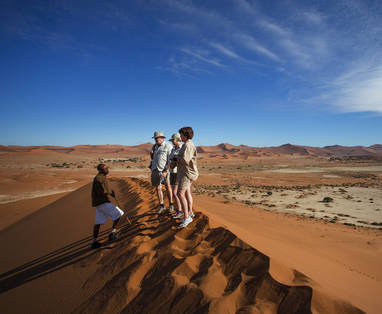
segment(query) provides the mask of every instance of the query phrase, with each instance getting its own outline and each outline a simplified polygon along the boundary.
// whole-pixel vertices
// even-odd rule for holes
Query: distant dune
[[[242,156],[240,157],[253,156],[301,156],[333,157],[359,156],[374,157],[382,157],[382,144],[376,144],[368,147],[360,146],[343,146],[337,145],[321,147],[304,146],[289,144],[290,143],[279,146],[271,147],[252,147],[244,145],[234,145],[227,143],[223,143],[213,146],[197,146],[198,153],[208,155],[215,155],[228,157]],[[73,154],[106,154],[129,155],[139,155],[148,154],[152,147],[153,143],[146,143],[134,146],[116,145],[78,145],[70,147],[56,146],[16,146],[12,145],[8,146],[0,145],[0,153],[50,153]]]

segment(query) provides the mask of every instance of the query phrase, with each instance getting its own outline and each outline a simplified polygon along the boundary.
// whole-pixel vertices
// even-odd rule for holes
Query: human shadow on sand
[[[90,245],[92,240],[92,236],[87,237],[60,248],[8,271],[4,273],[0,274],[0,293],[6,292],[26,283],[47,275],[86,259],[98,253],[102,250],[109,250],[114,248],[113,243],[107,240],[111,227],[109,229],[102,231],[99,238],[104,244],[97,250],[91,249]],[[123,239],[134,236],[143,229],[140,224],[136,224],[136,219],[133,219],[132,224],[124,223],[120,226],[120,231],[123,235]]]

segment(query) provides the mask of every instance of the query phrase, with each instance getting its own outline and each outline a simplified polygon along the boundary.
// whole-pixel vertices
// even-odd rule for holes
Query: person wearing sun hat
[[[177,208],[176,213],[172,216],[175,218],[180,218],[184,215],[183,214],[181,203],[177,195],[178,190],[177,177],[177,158],[182,146],[181,139],[181,137],[179,133],[174,133],[171,138],[170,140],[173,144],[173,147],[170,154],[170,162],[169,166],[170,172],[170,183],[172,191],[173,197],[175,201]]]
[[[153,137],[155,140],[151,154],[152,161],[151,166],[151,180],[152,186],[156,187],[156,191],[159,203],[159,207],[157,213],[159,214],[163,213],[166,209],[164,203],[162,188],[163,183],[166,187],[168,199],[170,204],[169,207],[170,212],[174,210],[173,207],[173,197],[169,177],[169,161],[170,155],[172,148],[171,144],[165,141],[165,137],[162,131],[155,131]]]

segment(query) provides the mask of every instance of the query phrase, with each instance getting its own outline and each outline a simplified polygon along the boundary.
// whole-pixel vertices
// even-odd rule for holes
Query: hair
[[[104,166],[105,168],[106,164],[105,163],[101,163],[97,165],[97,170],[100,171],[103,169]]]
[[[194,135],[194,131],[193,131],[192,127],[181,127],[183,128],[179,129],[179,133],[184,135],[187,139],[192,139]]]

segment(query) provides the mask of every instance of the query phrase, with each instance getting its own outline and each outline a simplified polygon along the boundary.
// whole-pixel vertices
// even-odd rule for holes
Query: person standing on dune
[[[110,217],[113,221],[112,231],[109,235],[109,239],[112,240],[116,239],[117,235],[117,231],[116,228],[121,217],[124,213],[120,208],[112,204],[109,199],[110,196],[115,198],[115,192],[109,189],[108,181],[106,177],[109,172],[109,169],[106,164],[102,163],[97,166],[98,173],[95,177],[93,181],[92,190],[92,206],[96,207],[96,214],[93,232],[93,241],[91,247],[93,248],[97,248],[101,246],[101,243],[97,241],[98,233],[99,235],[100,226],[106,223],[108,217]]]
[[[173,147],[170,154],[170,162],[169,166],[170,172],[170,183],[173,195],[173,197],[175,200],[177,206],[177,210],[173,216],[173,218],[180,218],[184,215],[180,201],[177,195],[178,190],[177,177],[177,158],[182,146],[180,134],[178,133],[174,133],[171,138],[170,140],[173,144]]]
[[[174,210],[172,190],[171,189],[169,175],[169,165],[170,155],[172,148],[171,144],[165,141],[165,135],[160,131],[156,131],[153,137],[155,140],[155,144],[151,153],[152,162],[151,165],[151,180],[152,186],[156,188],[156,191],[159,203],[159,207],[157,213],[159,214],[163,213],[166,209],[164,203],[162,188],[162,184],[166,185],[167,194],[169,202],[169,211],[171,214]]]
[[[194,135],[193,129],[190,127],[184,127],[179,130],[181,138],[184,143],[179,153],[177,160],[178,170],[177,174],[178,192],[184,214],[183,220],[179,227],[182,228],[186,227],[188,224],[192,222],[194,216],[193,209],[193,199],[191,193],[191,185],[198,177],[198,171],[196,162],[197,156],[197,151],[192,139]]]

